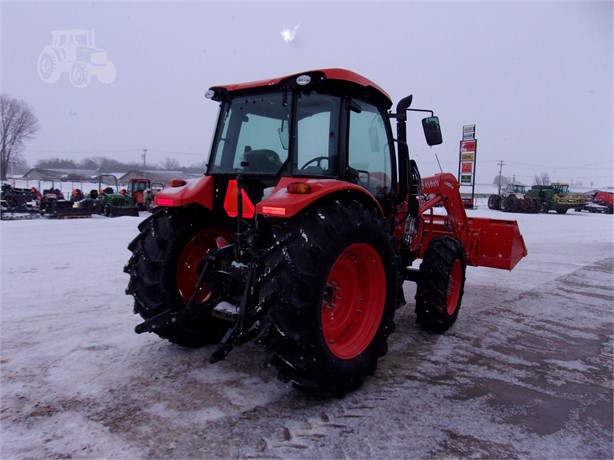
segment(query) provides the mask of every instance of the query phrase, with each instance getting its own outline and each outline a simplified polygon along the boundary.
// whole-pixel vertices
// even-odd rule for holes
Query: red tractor
[[[145,320],[135,328],[137,333],[151,332],[187,348],[218,344],[209,361],[223,360],[233,347],[255,339],[264,345],[281,379],[292,382],[299,389],[322,396],[340,396],[359,387],[376,369],[378,358],[386,354],[388,337],[394,330],[395,311],[405,303],[402,287],[404,280],[417,281],[416,304],[417,324],[426,330],[441,334],[454,324],[461,305],[467,265],[511,269],[528,253],[515,221],[467,217],[454,175],[443,173],[421,180],[415,161],[409,159],[406,131],[407,111],[426,111],[409,108],[413,97],[405,97],[391,113],[392,101],[386,92],[365,77],[343,69],[323,69],[258,82],[211,87],[206,96],[219,103],[220,111],[205,176],[158,193],[153,214],[139,225],[140,234],[128,245],[133,254],[124,270],[131,276],[126,292],[135,298],[135,311]],[[428,145],[442,143],[438,118],[431,113],[422,122]],[[390,121],[396,120],[396,138]],[[421,258],[419,270],[411,265]]]
[[[130,178],[127,188],[127,194],[133,198],[139,210],[145,210],[146,208],[145,191],[151,188],[151,183],[150,179],[144,178]]]

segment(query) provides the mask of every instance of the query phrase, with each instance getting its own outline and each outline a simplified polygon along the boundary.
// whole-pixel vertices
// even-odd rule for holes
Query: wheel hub
[[[351,359],[362,353],[370,344],[380,325],[386,301],[386,280],[384,267],[377,251],[371,246],[365,243],[355,243],[347,248],[337,259],[331,270],[322,295],[321,319],[324,338],[330,351],[340,359]]]

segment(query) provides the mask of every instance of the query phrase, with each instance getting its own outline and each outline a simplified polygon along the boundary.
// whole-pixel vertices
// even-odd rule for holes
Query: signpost
[[[461,196],[463,196],[463,188],[471,187],[471,200],[463,198],[465,207],[473,208],[474,204],[475,190],[475,174],[476,168],[477,140],[475,137],[475,124],[463,126],[462,140],[460,141],[459,156],[459,161],[458,180],[459,180]]]

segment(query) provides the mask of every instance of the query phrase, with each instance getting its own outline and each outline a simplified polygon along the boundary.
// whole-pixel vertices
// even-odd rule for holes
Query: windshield
[[[303,176],[332,176],[338,172],[339,140],[339,125],[341,98],[334,95],[305,91],[293,95],[285,92],[267,93],[237,97],[229,103],[222,106],[217,136],[214,140],[208,171],[214,173],[278,174],[282,172]],[[291,126],[290,117],[292,110],[292,99],[296,100],[295,123]],[[294,143],[290,142],[290,132],[293,133]]]
[[[566,184],[553,184],[555,192],[555,193],[560,194],[567,194],[569,189],[569,186]]]
[[[234,98],[229,104],[224,104],[220,115],[222,123],[215,140],[209,165],[209,171],[219,173],[233,173],[240,172],[270,174],[275,174],[279,172],[288,157],[288,123],[290,115],[291,104],[287,101],[284,93],[265,93]]]

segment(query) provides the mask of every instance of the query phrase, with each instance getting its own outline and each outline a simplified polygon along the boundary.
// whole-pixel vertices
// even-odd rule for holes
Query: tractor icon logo
[[[38,60],[38,72],[41,80],[47,83],[53,83],[59,80],[63,73],[68,73],[71,84],[79,89],[88,86],[93,76],[97,77],[101,84],[111,84],[116,78],[116,69],[114,64],[108,60],[106,51],[95,47],[94,40],[94,29],[90,30],[61,30],[52,32],[52,44],[45,46]]]

